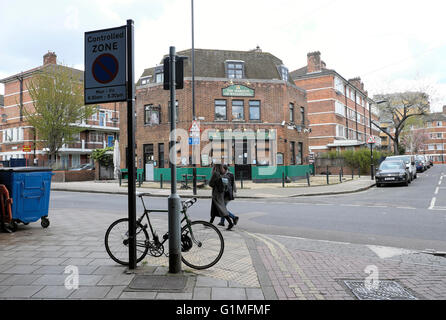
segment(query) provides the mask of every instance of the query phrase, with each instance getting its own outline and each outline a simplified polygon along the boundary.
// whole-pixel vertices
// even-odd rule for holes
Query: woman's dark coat
[[[217,172],[214,172],[211,177],[209,184],[212,188],[212,198],[211,213],[211,217],[228,217],[228,212],[226,206],[226,202],[224,196],[224,187],[223,183],[221,179],[221,174]]]

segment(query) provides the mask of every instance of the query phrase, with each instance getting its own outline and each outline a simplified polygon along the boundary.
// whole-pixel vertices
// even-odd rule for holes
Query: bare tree
[[[372,121],[375,126],[386,134],[393,142],[395,156],[399,154],[400,141],[400,137],[407,124],[408,119],[429,113],[430,108],[429,95],[423,92],[402,92],[404,93],[382,94],[373,96],[375,101],[385,101],[377,105],[381,119],[391,122],[390,129],[384,128]]]

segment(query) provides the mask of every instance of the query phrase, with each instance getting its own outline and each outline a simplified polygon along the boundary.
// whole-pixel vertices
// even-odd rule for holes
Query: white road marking
[[[439,188],[440,187],[437,187],[434,193],[436,196],[438,194]]]
[[[389,258],[396,256],[400,256],[401,255],[414,253],[417,251],[410,250],[391,247],[378,246],[372,245],[367,245],[367,247],[375,253],[378,257],[382,259]]]
[[[436,197],[433,197],[431,201],[430,207],[427,209],[431,210],[435,207]]]

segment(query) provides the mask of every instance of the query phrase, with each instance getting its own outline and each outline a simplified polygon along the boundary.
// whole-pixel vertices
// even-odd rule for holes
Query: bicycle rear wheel
[[[181,233],[182,261],[188,266],[195,269],[205,269],[211,267],[217,263],[223,255],[224,249],[224,240],[220,231],[212,224],[206,221],[195,221],[188,225],[184,226]]]
[[[129,265],[129,255],[128,224],[129,218],[122,218],[112,223],[106,232],[105,237],[105,248],[110,257],[116,262],[123,265]],[[145,242],[149,240],[149,235],[145,229],[139,223],[136,228],[136,239],[137,263],[141,261],[146,255],[149,249]]]

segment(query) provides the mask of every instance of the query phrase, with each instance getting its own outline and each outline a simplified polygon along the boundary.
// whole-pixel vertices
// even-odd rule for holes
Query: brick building
[[[288,74],[288,70],[280,59],[257,48],[251,51],[235,51],[195,49],[195,96],[196,118],[200,121],[201,136],[200,151],[201,155],[196,162],[198,168],[210,168],[212,162],[228,163],[233,166],[237,177],[241,174],[248,179],[258,177],[258,167],[270,165],[287,166],[300,166],[308,163],[308,124],[305,91],[295,85]],[[136,92],[136,142],[137,168],[142,169],[146,168],[146,164],[154,164],[155,176],[160,169],[169,167],[169,150],[170,114],[169,90],[163,90],[163,66],[159,65],[145,70],[137,83]],[[192,82],[191,49],[176,53],[189,58],[184,63],[184,89],[176,91],[176,103],[177,127],[188,131],[192,121]],[[178,154],[180,167],[190,167],[192,158]],[[121,130],[121,154],[125,155],[127,137],[126,130]],[[126,128],[126,114],[122,113],[120,128]],[[121,169],[126,167],[125,156],[121,156]]]
[[[0,80],[5,85],[4,105],[0,107],[1,120],[0,127],[0,160],[8,160],[12,158],[27,158],[30,163],[34,163],[34,159],[38,160],[38,165],[48,165],[48,154],[39,145],[34,128],[27,123],[23,111],[24,106],[28,109],[33,103],[28,91],[28,85],[38,71],[51,66],[57,65],[57,55],[53,52],[48,52],[43,57],[43,65],[24,72],[19,73]],[[90,155],[94,149],[112,146],[119,133],[119,108],[117,104],[110,103],[98,105],[98,112],[88,119],[81,123],[73,124],[75,126],[79,126],[84,130],[77,136],[77,142],[65,145],[59,150],[58,163],[62,168],[76,167],[85,163],[91,162]],[[83,71],[70,68],[79,76],[79,80],[83,82]],[[31,146],[31,152],[23,152],[23,146]]]
[[[370,135],[374,136],[377,147],[380,143],[379,130],[369,120],[377,122],[378,118],[378,111],[372,99],[368,98],[368,92],[364,89],[364,85],[359,77],[347,80],[334,70],[326,68],[326,64],[322,61],[320,52],[312,52],[307,54],[307,65],[289,73],[296,85],[306,90],[307,94],[308,116],[311,129],[309,140],[309,150],[313,153],[325,152],[334,149],[339,151],[348,148],[356,148],[367,145],[367,141]]]
[[[436,112],[430,113],[422,117],[424,126],[422,126],[413,129],[417,136],[423,135],[425,137],[422,139],[423,145],[421,149],[418,153],[428,156],[433,162],[438,164],[442,163],[446,163],[446,155],[445,151],[446,147],[446,106],[443,106],[442,112]]]

